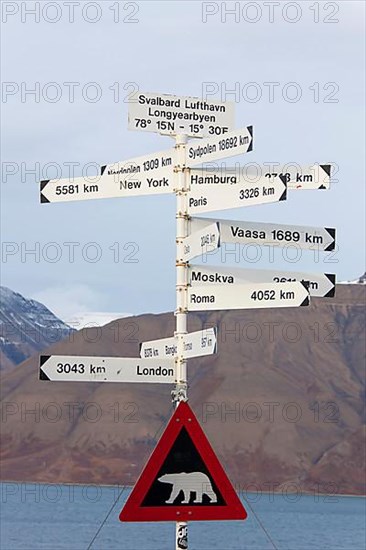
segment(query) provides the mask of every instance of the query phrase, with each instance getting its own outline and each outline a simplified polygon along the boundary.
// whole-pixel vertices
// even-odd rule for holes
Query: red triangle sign
[[[215,520],[242,520],[247,517],[247,513],[222,467],[188,403],[181,402],[174,413],[119,516],[121,521],[172,521]]]

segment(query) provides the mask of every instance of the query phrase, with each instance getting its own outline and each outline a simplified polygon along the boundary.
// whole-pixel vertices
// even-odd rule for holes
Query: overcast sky
[[[300,164],[337,163],[337,181],[329,191],[293,191],[285,202],[213,213],[208,217],[331,227],[337,227],[339,247],[335,254],[314,258],[314,252],[304,252],[297,263],[285,262],[279,249],[270,265],[268,249],[263,248],[262,257],[254,264],[242,256],[241,267],[275,267],[291,270],[337,273],[339,280],[355,279],[365,269],[364,78],[364,2],[114,2],[75,2],[73,14],[66,2],[2,2],[2,77],[3,81],[2,118],[2,284],[29,297],[38,298],[66,321],[79,312],[97,311],[123,313],[159,312],[175,309],[175,197],[168,195],[40,205],[38,180],[59,176],[55,168],[47,170],[47,163],[58,163],[66,177],[68,162],[80,163],[74,173],[81,176],[82,166],[90,162],[103,165],[171,147],[174,140],[152,133],[127,131],[127,94],[134,90],[206,97],[207,89],[217,92],[209,98],[236,101],[236,127],[254,124],[254,151],[232,162],[296,162]],[[37,166],[42,174],[25,173]],[[237,14],[224,13],[238,5]],[[220,264],[219,254],[210,263]],[[275,97],[270,97],[271,82]],[[36,8],[35,15],[26,11]]]

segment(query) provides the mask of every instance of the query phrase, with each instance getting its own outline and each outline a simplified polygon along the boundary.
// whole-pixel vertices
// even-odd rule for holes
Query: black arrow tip
[[[335,286],[327,292],[323,297],[334,297],[335,295]]]
[[[329,164],[325,165],[320,165],[320,166],[326,173],[330,178],[331,174],[331,165]]]
[[[324,274],[332,284],[334,286],[323,296],[326,297],[333,297],[335,296],[335,292],[336,286],[335,288],[336,282],[336,275],[334,274],[328,274],[326,273]]]
[[[279,199],[279,201],[283,201],[287,199],[287,187],[283,192],[283,193]]]
[[[40,369],[39,374],[39,380],[48,381],[50,381],[49,377],[46,375],[42,369]]]
[[[298,282],[300,282],[301,283],[308,293],[309,293],[309,288],[310,281],[302,280]],[[309,294],[307,296],[300,305],[300,307],[303,306],[309,306],[310,302],[310,299]]]
[[[252,125],[247,127],[248,132],[250,133],[251,139],[249,146],[247,150],[249,152],[253,150],[253,127]]]
[[[335,285],[336,283],[336,274],[331,274],[325,273],[325,275],[332,284]]]
[[[310,281],[308,280],[302,280],[300,281],[301,283],[307,291],[309,291]]]
[[[43,203],[49,203],[50,201],[44,196],[42,192],[45,187],[49,182],[51,180],[42,180],[40,183],[40,202]]]
[[[333,242],[328,245],[329,246],[325,248],[325,251],[333,251],[335,248],[336,228],[325,228],[325,229],[333,239]]]
[[[50,203],[50,202],[41,192],[40,196],[40,200],[41,204],[46,203]]]
[[[40,367],[42,367],[47,360],[48,362],[48,359],[52,356],[48,355],[41,355],[40,358]]]

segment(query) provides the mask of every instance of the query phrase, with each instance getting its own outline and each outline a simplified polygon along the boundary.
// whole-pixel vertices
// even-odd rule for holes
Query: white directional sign
[[[204,285],[200,285],[188,287],[188,300],[187,311],[237,309],[272,308],[305,306],[309,305],[309,294],[304,284],[300,282],[292,282],[290,283],[260,283],[236,284],[232,286]]]
[[[208,251],[212,251],[220,246],[219,235],[219,223],[214,222],[196,231],[184,239],[183,258],[177,258],[178,261],[182,262],[186,262],[195,257],[204,254]]]
[[[183,357],[186,359],[214,354],[216,351],[216,336],[214,327],[208,329],[202,330],[187,334],[182,336],[183,342]],[[161,339],[145,342],[141,344],[140,353],[140,357],[148,359],[160,359],[177,357],[177,338],[175,337]]]
[[[250,282],[263,283],[269,282],[282,283],[299,281],[307,285],[310,296],[323,297],[332,297],[335,293],[335,274],[311,273],[304,273],[276,270],[266,270],[244,269],[233,267],[210,267],[199,265],[189,265],[189,282],[191,286],[203,285],[233,285]]]
[[[187,153],[186,166],[191,167],[203,163],[218,160],[222,158],[239,155],[251,151],[253,148],[253,126],[247,126],[247,127],[227,133],[223,136],[210,138],[202,142],[189,142],[187,146]]]
[[[208,183],[211,183],[210,176],[212,177],[216,174],[222,178],[231,176],[232,177],[240,178],[249,183],[260,185],[268,181],[273,181],[280,176],[287,185],[287,189],[330,189],[332,165],[328,164],[317,164],[306,166],[302,166],[296,163],[288,163],[284,165],[278,165],[276,162],[266,166],[261,166],[256,163],[250,163],[242,165],[238,163],[234,166],[226,166],[225,160],[221,163],[215,162],[207,162],[201,167],[195,169],[200,172],[201,177],[206,176],[208,179]]]
[[[280,246],[284,247],[292,245],[301,249],[305,249],[325,251],[332,251],[335,247],[335,242],[336,230],[333,228],[300,226],[280,224],[224,220],[217,220],[219,227],[219,243],[231,243],[269,245]],[[213,221],[206,218],[192,218],[190,222],[190,229],[191,233],[201,231]],[[206,252],[210,252],[210,247],[206,247]]]
[[[172,193],[174,189],[173,175],[174,159],[174,149],[169,150],[130,159],[113,164],[101,166],[99,175],[92,177],[80,177],[69,179],[42,180],[40,185],[41,195],[41,203],[58,202],[92,199],[126,197],[140,195],[152,195],[164,193]]]
[[[129,129],[147,131],[173,135],[182,134],[198,137],[210,135],[222,135],[234,128],[234,103],[208,100],[203,100],[197,97],[183,97],[171,95],[139,92],[129,99]]]
[[[53,355],[51,356],[40,356],[40,380],[63,381],[98,382],[124,382],[137,383],[141,382],[160,383],[168,383],[173,384],[176,380],[176,372],[174,359],[161,359],[149,360],[137,358],[101,357],[77,356],[62,356]]]
[[[188,211],[190,215],[207,212],[241,207],[276,202],[286,200],[287,186],[285,179],[281,176],[277,176],[272,179],[264,179],[260,184],[247,182],[242,176],[218,171],[219,172],[204,172],[192,169],[189,174]]]

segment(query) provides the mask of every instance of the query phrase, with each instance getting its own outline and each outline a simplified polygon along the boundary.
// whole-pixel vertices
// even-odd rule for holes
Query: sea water
[[[1,494],[1,515],[0,546],[2,550],[174,550],[175,523],[120,523],[118,516],[130,490],[112,487],[79,485],[54,485],[8,482],[0,484]],[[269,549],[288,550],[362,550],[366,549],[365,532],[366,502],[364,498],[339,496],[260,493],[244,493],[242,499],[248,513],[247,521],[201,522],[190,522],[188,532],[189,550],[265,550]]]

